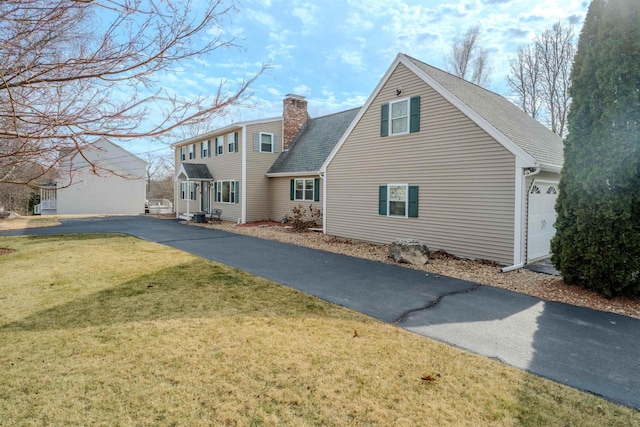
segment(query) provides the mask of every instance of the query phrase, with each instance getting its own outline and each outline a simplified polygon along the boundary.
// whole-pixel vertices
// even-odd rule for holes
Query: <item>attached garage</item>
[[[558,182],[534,180],[528,194],[527,248],[527,262],[546,257],[550,255],[550,242],[555,233],[555,225],[556,216],[555,205],[558,194]]]
[[[399,54],[320,169],[323,195],[323,227],[326,234],[387,244],[398,238],[415,238],[426,241],[435,250],[441,249],[459,257],[491,260],[504,265],[503,271],[515,270],[550,254],[550,241],[554,234],[555,210],[559,177],[563,162],[563,140],[503,97],[408,56]],[[391,186],[404,189],[392,200],[389,193],[380,190]],[[392,204],[405,208],[393,212]],[[413,198],[409,189],[415,189]]]

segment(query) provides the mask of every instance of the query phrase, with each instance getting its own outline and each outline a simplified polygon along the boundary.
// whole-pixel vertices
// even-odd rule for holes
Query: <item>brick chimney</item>
[[[308,120],[307,102],[303,96],[287,94],[283,102],[283,149],[287,151],[291,143]]]

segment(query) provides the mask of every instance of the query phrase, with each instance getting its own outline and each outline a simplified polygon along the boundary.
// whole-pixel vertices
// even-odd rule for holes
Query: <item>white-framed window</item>
[[[315,179],[311,178],[312,179],[295,179],[295,201],[314,201],[314,188]]]
[[[414,96],[412,97],[398,99],[381,105],[380,137],[384,137],[396,135],[401,135],[420,131],[420,96]]]
[[[388,207],[387,214],[388,216],[407,217],[408,207],[408,184],[390,184],[387,186],[388,192]]]
[[[405,218],[418,218],[418,207],[419,186],[412,185],[401,183],[403,184],[393,184],[381,185],[379,188],[379,215],[383,215],[388,217]]]
[[[211,157],[211,143],[210,139],[205,141],[201,142],[201,157],[203,158],[207,158]]]
[[[390,102],[390,134],[393,135],[408,133],[409,131],[409,98],[405,98],[397,101]]]
[[[230,180],[223,180],[221,181],[216,181],[214,185],[215,194],[214,201],[220,203],[238,203],[238,194],[239,186],[238,181]]]
[[[196,157],[196,144],[192,144],[188,146],[189,150],[189,159],[195,159]]]
[[[238,152],[238,132],[234,132],[227,135],[228,152],[231,153]]]
[[[186,159],[186,147],[182,146],[184,147],[180,147],[180,157],[181,161],[185,161]]]
[[[196,193],[197,183],[193,182],[181,182],[180,188],[181,188],[180,192],[180,196],[181,200],[196,200]]]
[[[275,153],[279,151],[278,139],[277,135],[272,133],[262,132],[254,132],[254,151],[262,152],[267,153]]]
[[[260,151],[263,152],[274,152],[273,147],[273,134],[267,133],[260,133]]]
[[[215,154],[216,156],[223,155],[224,153],[224,136],[219,136],[215,138]]]

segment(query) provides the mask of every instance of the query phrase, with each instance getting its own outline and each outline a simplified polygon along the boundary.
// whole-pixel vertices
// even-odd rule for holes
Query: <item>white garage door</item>
[[[528,220],[527,259],[528,261],[546,256],[550,254],[550,242],[555,233],[554,223],[556,219],[555,204],[558,192],[558,182],[534,181],[529,193],[528,200]]]

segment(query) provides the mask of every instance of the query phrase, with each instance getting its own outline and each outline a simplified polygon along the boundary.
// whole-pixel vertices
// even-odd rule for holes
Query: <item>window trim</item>
[[[389,102],[389,136],[392,136],[408,134],[410,131],[411,102],[410,97],[406,97],[401,99],[395,100]],[[400,116],[396,118],[392,117],[393,109],[394,104],[399,104],[401,103],[406,103],[407,107],[405,116]],[[393,132],[393,120],[403,119],[402,118],[406,119],[406,127],[403,131],[399,132]]]
[[[238,151],[237,149],[238,137],[238,132],[232,132],[227,135],[227,147],[228,153],[234,153]]]
[[[259,144],[260,152],[265,153],[274,153],[274,135],[273,133],[263,132],[259,132]],[[268,151],[263,150],[263,144],[262,139],[263,135],[269,135],[271,139],[271,149],[272,150]]]
[[[239,188],[239,182],[236,180],[220,180],[214,182],[214,202],[224,204],[238,204],[239,202],[238,198]],[[229,201],[223,201],[223,183],[229,183]]]
[[[186,200],[193,201],[197,200],[197,195],[196,191],[197,187],[197,183],[192,181],[182,181],[180,188],[180,200]],[[191,198],[185,198],[188,194]]]
[[[378,188],[378,214],[384,216],[398,218],[419,218],[419,186],[415,185],[400,183],[389,183],[391,184],[380,185]],[[390,187],[406,186],[407,187],[405,206],[405,216],[390,214]]]
[[[210,158],[211,156],[211,140],[201,141],[201,154],[202,158]]]
[[[402,218],[408,218],[409,202],[409,183],[388,183],[387,186],[387,217]],[[392,202],[391,197],[391,187],[405,187],[405,204],[404,215],[395,215],[391,214],[390,203]]]
[[[215,139],[215,154],[216,156],[220,156],[224,154],[224,148],[225,140],[224,136],[217,136]]]
[[[315,186],[316,182],[315,178],[299,178],[294,180],[294,201],[312,201],[310,202],[316,201],[315,198],[316,191]],[[298,190],[297,185],[301,180],[303,182],[302,193],[303,198],[298,198],[297,194]],[[311,198],[306,198],[306,193],[308,190],[306,187],[307,181],[311,181],[312,184],[311,189]]]
[[[380,128],[380,136],[385,137],[403,135],[420,131],[420,123],[421,107],[420,96],[418,95],[386,102],[381,105]],[[393,119],[391,117],[392,106],[398,103],[408,101],[407,120],[407,129],[401,132],[393,132]],[[394,118],[396,120],[404,116]]]

